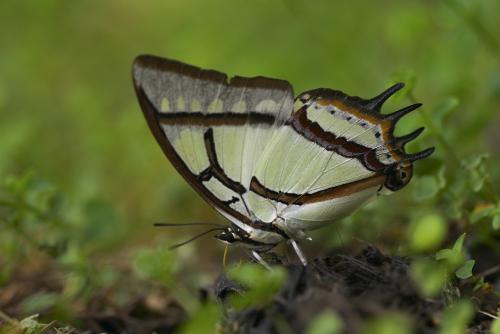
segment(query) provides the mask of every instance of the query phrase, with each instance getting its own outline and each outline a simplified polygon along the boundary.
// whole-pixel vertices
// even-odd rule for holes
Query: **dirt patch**
[[[355,256],[335,254],[315,259],[307,267],[291,264],[285,264],[289,277],[284,289],[276,295],[271,305],[264,308],[254,308],[239,312],[227,309],[226,327],[244,333],[276,333],[285,324],[292,333],[303,333],[312,319],[324,310],[332,310],[341,316],[347,333],[358,333],[363,322],[369,317],[395,312],[403,312],[411,317],[416,333],[437,333],[442,312],[447,302],[446,296],[432,299],[423,298],[409,276],[409,259],[400,257],[387,257],[374,247],[367,247]],[[498,300],[493,294],[486,291],[474,291],[467,283],[462,286],[455,285],[449,288],[464,297],[468,296],[476,303],[476,307],[485,313],[496,314]],[[214,294],[223,303],[232,292],[244,293],[242,287],[222,276],[215,284]],[[482,313],[478,313],[470,325],[470,332],[475,333],[487,333],[492,319]],[[273,261],[282,261],[279,257]]]
[[[336,251],[311,261],[307,267],[297,264],[288,263],[285,258],[269,254],[266,260],[270,263],[281,265],[288,271],[288,279],[283,289],[273,297],[272,303],[265,307],[256,307],[240,311],[231,310],[226,301],[231,294],[245,292],[243,287],[223,276],[216,280],[212,288],[200,290],[199,299],[201,303],[216,301],[225,309],[224,327],[228,333],[304,333],[311,321],[320,313],[327,310],[333,310],[342,318],[346,333],[358,333],[363,323],[370,317],[395,312],[402,312],[410,317],[417,334],[436,333],[439,328],[443,311],[450,300],[459,296],[472,300],[477,312],[469,328],[470,333],[488,333],[492,318],[486,314],[497,314],[500,302],[491,287],[500,283],[498,272],[487,274],[493,267],[491,262],[484,266],[491,289],[474,289],[474,281],[456,281],[447,289],[448,293],[432,299],[422,297],[409,275],[410,259],[396,256],[386,256],[374,247],[366,247],[358,252],[348,251]],[[188,319],[188,315],[179,302],[173,298],[165,288],[135,279],[123,272],[123,282],[100,292],[87,303],[75,307],[74,318],[68,321],[76,327],[70,333],[173,333]],[[60,294],[62,288],[58,281],[57,270],[51,271],[50,261],[44,262],[37,261],[37,266],[20,271],[11,282],[0,291],[0,310],[11,316],[20,318],[24,316],[19,305],[28,296],[41,291]],[[131,295],[126,302],[118,303],[122,294]],[[51,320],[49,312],[44,319]],[[5,320],[0,319],[0,328]],[[57,322],[54,326],[64,325]]]

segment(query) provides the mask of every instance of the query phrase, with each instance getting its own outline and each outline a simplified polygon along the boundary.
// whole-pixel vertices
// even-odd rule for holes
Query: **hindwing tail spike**
[[[412,105],[411,105],[392,113],[385,116],[385,118],[389,120],[393,123],[395,123],[404,116],[409,113],[417,109],[423,105],[421,103],[417,103]]]
[[[401,148],[405,148],[403,147],[409,142],[415,139],[424,131],[424,127],[421,127],[410,133],[409,134],[399,137],[398,136],[395,140],[395,145]]]
[[[405,158],[404,160],[413,162],[419,160],[423,159],[429,156],[435,151],[435,147],[431,147],[417,153],[407,154],[406,153]]]
[[[404,87],[404,83],[397,83],[390,87],[380,94],[366,101],[365,108],[376,112],[380,112],[382,107],[386,100],[387,100],[398,91],[402,89]]]

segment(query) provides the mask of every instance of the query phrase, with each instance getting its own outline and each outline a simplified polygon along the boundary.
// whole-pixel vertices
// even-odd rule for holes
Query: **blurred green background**
[[[352,217],[323,231],[310,251],[317,252],[355,237],[372,242],[390,252],[428,252],[451,244],[462,232],[468,232],[467,242],[485,245],[492,251],[499,252],[500,207],[496,193],[500,190],[500,19],[500,2],[495,0],[398,1],[296,0],[137,1],[123,0],[70,2],[53,0],[25,1],[4,0],[0,2],[0,178],[3,190],[0,211],[0,262],[2,274],[0,284],[8,285],[21,267],[45,256],[33,250],[45,250],[71,277],[87,271],[73,282],[63,284],[69,296],[80,296],[89,270],[100,278],[91,289],[117,281],[117,272],[132,267],[136,251],[156,245],[165,246],[194,234],[192,229],[163,230],[152,227],[153,222],[223,221],[173,170],[148,130],[132,89],[131,63],[138,54],[152,54],[176,59],[198,66],[246,76],[260,75],[285,79],[292,83],[296,92],[325,86],[367,98],[375,95],[397,81],[404,81],[408,86],[385,106],[386,113],[416,101],[424,103],[424,108],[401,121],[396,134],[404,134],[422,125],[428,130],[408,150],[412,152],[434,145],[437,149],[432,158],[416,163],[416,174],[410,185],[393,196],[379,199]],[[188,274],[183,281],[208,282],[221,268],[222,247],[209,238],[177,250],[175,260]],[[420,228],[422,236],[438,233],[435,243],[427,244],[410,233]],[[439,223],[418,222],[423,216]]]

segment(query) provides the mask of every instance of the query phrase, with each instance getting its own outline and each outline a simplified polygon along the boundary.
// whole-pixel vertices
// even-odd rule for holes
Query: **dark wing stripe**
[[[162,124],[169,125],[188,125],[203,126],[207,127],[212,126],[219,126],[226,125],[231,126],[258,125],[263,125],[272,126],[275,122],[275,117],[271,115],[257,112],[239,113],[230,112],[212,113],[205,114],[200,112],[170,112],[166,113],[158,113],[157,117]]]
[[[214,177],[227,187],[240,195],[246,192],[245,187],[241,183],[231,180],[225,173],[218,162],[213,134],[213,129],[209,128],[204,134],[205,147],[210,164],[210,166],[200,174],[199,179],[203,181],[208,181],[212,176]]]
[[[291,204],[299,205],[315,203],[334,199],[347,196],[372,187],[379,186],[384,182],[385,176],[383,175],[375,175],[368,178],[363,179],[312,193],[299,194],[278,192],[267,188],[259,182],[259,180],[255,177],[252,178],[250,186],[250,190],[263,197],[269,199],[290,205]]]
[[[376,152],[371,148],[362,145],[343,137],[338,137],[333,133],[324,131],[318,123],[312,121],[307,118],[306,107],[303,107],[293,114],[287,124],[291,126],[296,132],[308,140],[313,142],[328,150],[339,154],[347,158],[354,158],[358,160],[369,170],[377,172],[385,169],[388,167],[377,159]]]

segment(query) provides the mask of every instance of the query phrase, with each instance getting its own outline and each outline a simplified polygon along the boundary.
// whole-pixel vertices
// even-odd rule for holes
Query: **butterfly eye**
[[[403,167],[399,167],[399,166],[395,168],[390,172],[387,175],[385,183],[385,187],[393,191],[397,191],[406,185],[410,181],[412,174],[412,169],[411,165]]]

